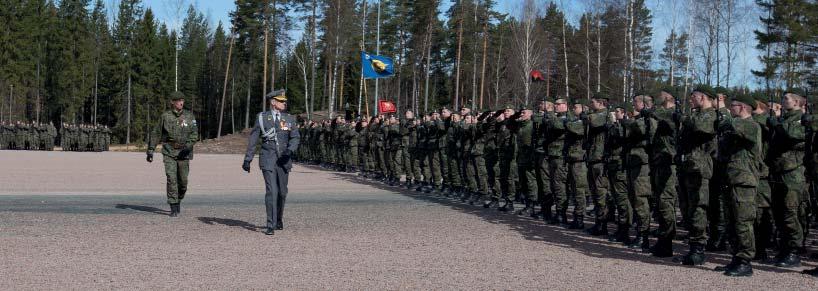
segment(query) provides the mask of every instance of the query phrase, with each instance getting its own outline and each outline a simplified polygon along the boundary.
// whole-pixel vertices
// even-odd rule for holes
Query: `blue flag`
[[[361,52],[362,65],[364,78],[368,79],[389,77],[394,74],[394,70],[393,63],[392,59],[383,56],[373,55],[369,54],[365,52]]]

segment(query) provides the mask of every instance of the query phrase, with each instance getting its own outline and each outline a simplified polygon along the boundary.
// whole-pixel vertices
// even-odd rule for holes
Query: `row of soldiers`
[[[95,152],[108,151],[111,140],[111,131],[106,125],[74,124],[63,123],[60,132],[60,145],[64,151],[91,151]]]
[[[805,251],[809,222],[814,219],[818,155],[812,149],[818,128],[805,93],[792,89],[777,100],[702,86],[692,91],[683,104],[678,88],[666,88],[654,94],[638,93],[626,102],[613,104],[606,95],[599,93],[589,99],[542,99],[535,108],[505,106],[491,111],[477,112],[465,107],[456,114],[445,108],[416,118],[410,110],[402,118],[392,115],[347,122],[343,117],[318,122],[306,121],[300,128],[304,146],[299,148],[299,159],[334,169],[360,173],[366,177],[424,192],[456,197],[471,204],[483,201],[484,207],[530,216],[573,229],[580,229],[659,257],[673,257],[673,241],[676,237],[678,215],[687,233],[688,251],[673,260],[686,265],[699,265],[705,262],[705,251],[725,251],[729,245],[734,259],[720,270],[731,276],[752,276],[751,260],[755,260],[786,268],[800,266],[800,257]],[[593,215],[594,225],[585,230],[585,217]],[[767,251],[776,249],[778,255],[769,259]],[[609,223],[617,227],[613,233],[608,232]],[[815,276],[816,269],[804,271]],[[652,231],[651,222],[658,224]]]
[[[4,121],[0,123],[0,150],[45,150],[50,151],[54,149],[54,141],[57,136],[56,129],[52,123],[24,122],[25,121],[9,122]]]

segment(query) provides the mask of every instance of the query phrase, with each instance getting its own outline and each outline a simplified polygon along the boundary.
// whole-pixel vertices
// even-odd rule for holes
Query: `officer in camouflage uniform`
[[[548,162],[546,150],[547,146],[546,142],[547,130],[547,124],[554,114],[554,103],[544,98],[538,102],[537,110],[532,116],[533,126],[533,130],[535,166],[535,175],[537,183],[538,192],[537,193],[540,204],[540,214],[545,221],[552,221],[553,215],[551,209],[554,203],[550,180],[551,176],[548,170]]]
[[[533,159],[535,153],[534,148],[535,146],[534,125],[532,118],[534,110],[524,105],[519,108],[518,115],[511,120],[510,124],[514,133],[515,143],[517,145],[516,160],[519,178],[519,192],[522,196],[525,206],[516,214],[536,217],[535,206],[539,203],[537,193],[538,189],[535,172],[535,159]]]
[[[514,206],[513,204],[517,188],[516,184],[517,178],[516,151],[516,141],[512,127],[513,127],[511,117],[515,115],[515,111],[511,105],[506,105],[503,110],[502,114],[497,117],[497,132],[495,137],[499,154],[499,182],[502,194],[501,199],[502,203],[497,210],[504,211],[514,211]]]
[[[390,115],[388,129],[389,161],[390,174],[389,185],[394,186],[402,186],[401,181],[401,177],[403,174],[403,157],[402,155],[404,150],[403,139],[404,135],[407,133],[397,117],[393,115]]]
[[[750,262],[755,255],[755,242],[753,226],[755,222],[757,208],[756,204],[759,167],[762,161],[761,131],[760,127],[752,118],[752,112],[756,105],[755,100],[749,96],[741,94],[735,96],[730,105],[730,112],[734,118],[723,118],[718,126],[718,130],[724,139],[724,148],[720,148],[720,152],[725,155],[725,166],[727,182],[731,191],[725,200],[725,217],[732,236],[732,251],[733,259],[725,268],[724,274],[730,276],[752,276],[752,268]]]
[[[708,251],[723,251],[727,249],[726,219],[726,208],[728,189],[725,165],[728,161],[725,159],[729,154],[723,151],[717,150],[714,157],[715,162],[713,172],[714,177],[710,181],[710,193],[720,193],[717,195],[710,195],[708,218],[709,225],[708,229],[709,235],[709,239],[705,249]],[[716,95],[716,106],[720,116],[725,119],[730,119],[731,117],[728,107],[728,99],[730,94],[726,88],[720,87],[716,87],[714,91]],[[726,147],[724,137],[718,135],[718,149]]]
[[[770,180],[774,215],[779,242],[779,252],[775,259],[775,265],[781,267],[800,267],[800,258],[797,253],[804,240],[804,226],[806,222],[804,216],[808,199],[806,189],[804,160],[805,138],[805,128],[801,123],[805,101],[804,97],[798,92],[789,92],[784,95],[784,99],[782,104],[784,112],[768,119],[768,125],[771,129],[772,135],[770,146],[766,161],[770,167]]]
[[[681,108],[676,107],[676,98],[677,94],[675,88],[666,88],[657,93],[657,105],[651,114],[651,119],[656,123],[655,132],[651,141],[650,178],[653,198],[656,203],[655,211],[658,224],[656,232],[657,240],[656,244],[650,249],[653,256],[662,257],[673,257],[672,241],[675,237],[676,231],[677,176],[674,161],[676,153],[677,123],[672,120],[674,112],[679,113]]]
[[[780,108],[780,104],[774,103],[767,104],[768,100],[765,96],[758,95],[755,100],[757,105],[753,113],[753,119],[759,126],[762,133],[762,156],[758,166],[759,171],[758,176],[759,176],[758,185],[756,189],[757,194],[756,199],[757,212],[754,227],[755,246],[756,254],[754,260],[758,260],[765,263],[768,259],[767,249],[769,248],[773,233],[773,219],[771,191],[769,177],[769,168],[764,161],[766,158],[769,147],[770,138],[772,137],[770,129],[767,124],[767,120],[769,116],[769,111],[765,109],[771,106],[776,106]]]
[[[484,208],[494,208],[499,206],[500,192],[501,194],[499,179],[499,158],[497,148],[497,144],[496,135],[498,126],[496,120],[499,111],[492,110],[483,113],[478,119],[480,123],[480,130],[485,143],[483,148],[484,158],[486,164],[485,169],[487,177],[488,189],[487,195],[491,198],[484,203]]]
[[[184,109],[184,95],[178,91],[171,94],[172,109],[164,112],[160,117],[159,122],[153,131],[148,141],[146,161],[152,162],[156,145],[161,144],[167,182],[167,200],[171,210],[170,217],[177,217],[180,212],[180,203],[184,197],[187,190],[189,169],[189,163],[193,156],[193,147],[198,140],[198,127],[195,117],[191,111]]]
[[[622,243],[629,246],[632,242],[629,235],[629,231],[633,223],[633,213],[629,193],[627,173],[624,162],[624,157],[627,152],[625,147],[626,141],[626,129],[623,124],[628,123],[629,113],[633,112],[633,106],[629,103],[623,103],[615,108],[614,115],[607,132],[605,152],[606,168],[610,193],[616,206],[617,219],[617,229],[614,235],[609,238],[609,241]]]
[[[412,189],[417,182],[421,180],[420,167],[417,158],[417,144],[418,140],[417,131],[417,122],[413,111],[408,110],[404,112],[404,119],[401,124],[402,129],[407,133],[403,137],[402,143],[403,145],[403,167],[405,171],[406,178],[405,185],[408,189]]]
[[[8,149],[8,131],[7,126],[5,121],[0,121],[0,150],[3,150]]]
[[[811,195],[812,209],[811,211],[814,218],[818,215],[818,187],[816,179],[818,179],[818,151],[816,147],[818,143],[818,119],[815,111],[818,100],[814,94],[809,96],[805,96],[807,99],[807,111],[802,117],[802,122],[805,126],[806,134],[806,145],[808,145],[806,153],[807,156],[805,162],[808,166],[809,192]],[[809,275],[818,276],[818,267],[812,269],[804,270],[803,273]]]
[[[644,251],[649,251],[650,245],[649,240],[651,216],[650,202],[652,191],[649,174],[650,170],[649,165],[650,160],[649,156],[650,144],[656,128],[656,121],[651,118],[652,114],[647,105],[649,96],[641,94],[633,97],[634,109],[632,113],[633,118],[624,122],[627,151],[624,160],[628,179],[630,183],[629,192],[631,204],[636,218],[636,239],[632,241],[631,248],[640,248]]]
[[[608,96],[603,93],[598,92],[593,95],[590,106],[592,111],[589,115],[588,113],[586,121],[588,126],[586,139],[587,147],[586,159],[588,167],[588,174],[590,189],[594,204],[594,210],[595,222],[593,227],[588,230],[588,233],[596,236],[603,235],[608,235],[607,221],[608,217],[608,205],[607,205],[609,193],[608,188],[609,183],[605,174],[606,170],[604,160],[605,139],[609,122],[609,112],[607,108],[609,100]]]
[[[573,197],[574,208],[573,213],[573,220],[569,226],[570,229],[584,229],[584,216],[589,188],[587,175],[588,171],[585,161],[586,156],[585,137],[588,131],[586,126],[588,117],[585,108],[587,105],[584,99],[576,98],[572,103],[571,117],[564,120],[564,126],[566,131],[563,151],[566,158],[567,176],[567,181],[566,183],[569,197]]]
[[[568,200],[568,192],[567,187],[568,175],[568,171],[564,149],[566,145],[566,125],[568,117],[568,105],[565,99],[555,99],[555,117],[549,120],[547,127],[547,149],[549,168],[548,172],[552,175],[551,180],[551,188],[554,194],[554,201],[556,210],[556,214],[552,221],[553,224],[558,218],[560,223],[568,224],[567,216]]]
[[[359,151],[358,142],[358,135],[360,128],[359,122],[352,122],[347,125],[347,129],[345,133],[344,137],[346,144],[345,161],[346,159],[346,168],[347,172],[353,173],[358,171],[359,156],[358,155]]]
[[[713,90],[705,86],[700,86],[692,91],[689,99],[693,110],[689,115],[681,118],[682,128],[681,135],[684,142],[681,151],[681,163],[678,170],[682,171],[684,178],[684,188],[688,211],[689,252],[682,258],[681,262],[686,265],[702,265],[705,260],[704,247],[707,242],[707,216],[710,191],[709,182],[713,175],[713,156],[717,141],[715,126],[717,116],[714,106],[714,96]]]
[[[430,120],[426,123],[428,139],[428,151],[426,157],[426,164],[429,168],[430,176],[429,182],[431,187],[425,191],[428,193],[434,190],[440,191],[442,190],[443,170],[443,160],[441,158],[441,140],[445,141],[443,137],[446,131],[444,122],[439,112],[432,112]]]
[[[440,140],[441,148],[441,172],[443,180],[444,192],[445,196],[459,196],[462,194],[460,190],[461,184],[459,165],[459,157],[460,153],[458,152],[460,115],[454,114],[449,110],[445,108],[441,110],[441,115],[443,122],[445,128]]]

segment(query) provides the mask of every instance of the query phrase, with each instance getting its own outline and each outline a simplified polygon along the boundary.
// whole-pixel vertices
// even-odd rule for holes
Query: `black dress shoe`
[[[269,227],[264,231],[265,236],[266,235],[274,235],[274,229]]]
[[[283,230],[283,222],[278,222],[276,226],[275,230]]]
[[[813,276],[818,277],[818,267],[817,267],[813,269],[803,270],[802,273],[804,274]]]

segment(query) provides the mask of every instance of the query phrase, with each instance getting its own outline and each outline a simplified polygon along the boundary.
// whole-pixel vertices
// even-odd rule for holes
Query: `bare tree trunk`
[[[633,33],[634,35],[635,9],[635,0],[629,0],[628,5],[629,5],[628,10],[630,11],[629,16],[629,23],[628,46],[629,54],[628,85],[628,96],[632,96],[634,93],[634,41]]]
[[[235,124],[235,116],[234,111],[235,105],[234,106],[235,85],[235,77],[231,77],[231,97],[230,101],[231,107],[230,106],[231,122],[231,133],[235,134],[236,133]]]
[[[568,66],[567,52],[566,35],[566,24],[567,20],[564,19],[562,23],[562,42],[563,46],[564,64],[565,72],[564,70],[565,84],[565,97],[569,99],[569,80],[568,73],[569,75]]]
[[[471,107],[474,108],[476,103],[477,95],[477,64],[476,66],[477,58],[477,46],[478,32],[475,30],[473,37],[474,40],[472,48],[473,50],[473,56],[471,66],[472,64],[473,78],[471,96]],[[476,27],[478,20],[477,16],[478,12],[478,4],[476,0],[474,2],[474,24]]]
[[[456,66],[455,87],[455,91],[454,98],[452,102],[454,108],[457,108],[459,106],[460,98],[459,96],[460,92],[460,82],[461,60],[462,37],[463,31],[463,23],[465,14],[464,10],[464,6],[462,2],[460,4],[460,11],[461,9],[460,17],[458,21],[458,45],[456,55]]]
[[[495,100],[494,105],[495,107],[499,106],[500,90],[500,61],[502,54],[503,43],[503,39],[502,34],[500,40],[500,45],[498,49],[495,66]]]
[[[424,112],[428,112],[429,86],[431,70],[431,65],[430,67],[431,59],[432,33],[432,24],[434,20],[432,17],[434,11],[430,11],[429,22],[427,28],[426,43],[426,61],[425,70],[424,107]]]
[[[591,75],[590,68],[591,61],[590,50],[590,28],[591,24],[589,19],[586,25],[585,50],[586,48],[586,99],[590,100],[591,96],[591,91],[590,87],[591,81],[590,73]]]
[[[315,65],[316,59],[316,50],[315,46],[316,38],[316,25],[317,27],[316,18],[317,0],[312,0],[312,15],[310,19],[311,25],[312,25],[311,30],[310,53],[311,57],[311,69],[310,92],[309,96],[311,97],[308,110],[308,118],[312,119],[311,118],[312,113],[314,109],[315,93],[315,79],[316,69]]]
[[[230,64],[232,55],[232,51],[235,38],[234,39],[234,34],[231,30],[230,42],[228,51],[228,55],[225,72],[225,79],[224,77],[221,105],[220,113],[219,118],[219,123],[217,135],[217,138],[221,136],[223,120],[226,91],[228,77],[230,70]],[[232,99],[233,97],[231,92],[231,105],[232,107]],[[231,107],[231,116],[233,108]],[[236,127],[233,125],[234,129]],[[235,129],[232,131],[235,132]],[[233,123],[234,119],[231,123]]]
[[[246,79],[247,81],[246,100],[245,121],[244,128],[249,128],[250,105],[251,90],[252,84],[252,62],[248,62],[248,71]]]
[[[272,27],[270,30],[272,34],[271,38],[273,41],[272,46],[271,63],[271,67],[270,88],[269,86],[270,91],[275,91],[275,84],[277,61],[277,53],[276,30],[276,8],[277,0],[272,0]]]
[[[596,69],[597,73],[597,81],[596,92],[601,92],[601,68],[602,64],[601,59],[601,49],[602,51],[601,44],[601,21],[602,17],[599,15],[597,15],[597,65]]]
[[[483,108],[484,93],[485,83],[485,77],[487,54],[487,48],[488,34],[487,27],[489,19],[487,18],[483,24],[483,41],[482,64],[480,80],[479,105],[478,107],[481,111]]]
[[[366,13],[367,1],[362,1],[362,9],[361,26],[362,32],[360,45],[360,49],[362,52],[365,51],[365,39],[366,23],[367,15]],[[361,117],[361,111],[363,92],[364,88],[363,65],[361,71],[359,82],[359,92],[357,108],[357,114]]]

